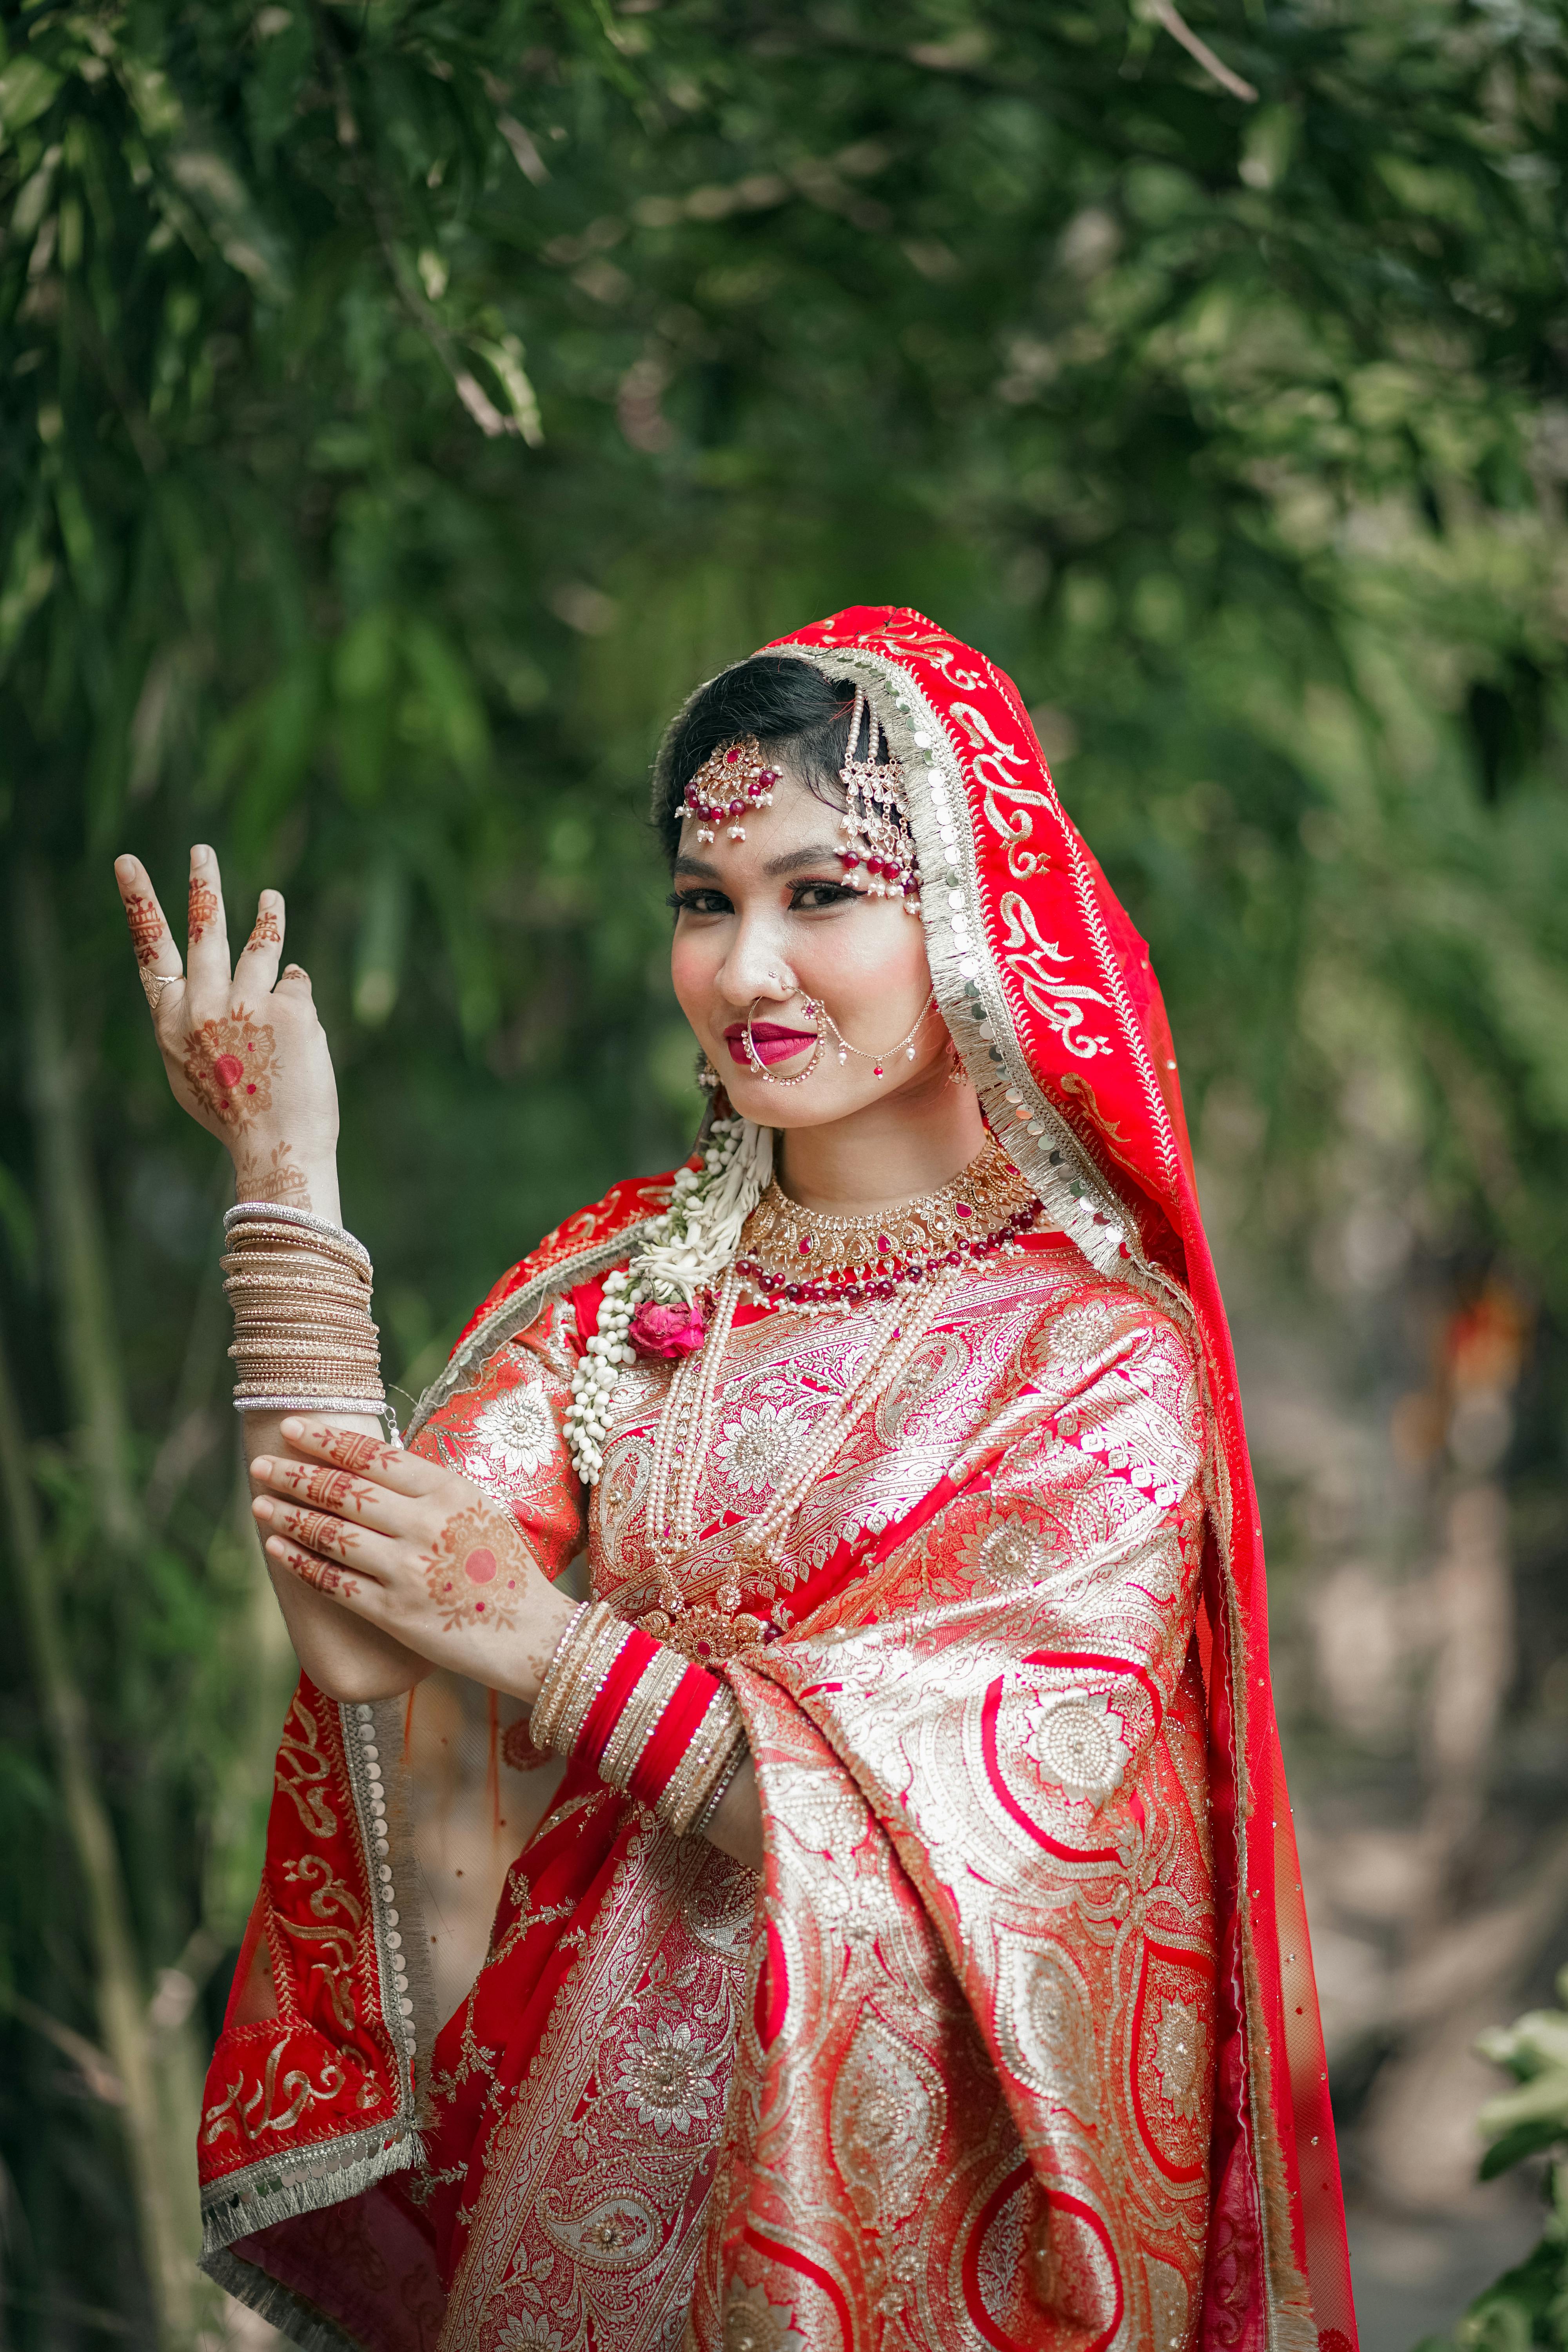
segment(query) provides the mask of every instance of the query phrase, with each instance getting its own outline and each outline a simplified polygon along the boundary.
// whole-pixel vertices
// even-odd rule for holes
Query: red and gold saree
[[[200,2141],[208,2269],[303,2344],[384,2352],[886,2352],[991,2347],[1352,2352],[1355,2338],[1322,2046],[1270,1693],[1260,1539],[1228,1335],[1197,1208],[1169,1034],[1147,953],[1061,807],[1012,682],[916,614],[859,608],[774,646],[864,687],[908,776],[934,992],[992,1129],[1042,1210],[1021,1249],[953,1265],[890,1383],[853,1399],[879,1327],[872,1303],[818,1320],[784,1304],[741,1312],[722,1359],[682,1580],[687,1643],[737,1694],[758,1772],[767,1861],[761,1885],[697,1836],[679,1840],[584,1767],[540,1760],[519,1708],[437,1675],[405,1701],[337,1706],[303,1681],[284,1727],[262,1889],[208,2084]],[[561,1435],[570,1379],[609,1272],[625,1264],[669,1186],[649,1179],[574,1217],[506,1276],[462,1338],[411,1439],[507,1502],[551,1574],[584,1554],[594,1595],[635,1620],[658,1597],[647,1503],[670,1368],[644,1362],[621,1378],[599,1486],[580,1486]],[[743,1535],[823,1415],[840,1412],[844,1439],[795,1516],[776,1573],[760,1574]]]

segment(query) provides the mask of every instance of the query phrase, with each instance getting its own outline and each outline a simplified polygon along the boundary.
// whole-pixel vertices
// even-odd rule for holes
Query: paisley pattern
[[[835,615],[782,647],[864,683],[905,766],[922,867],[948,869],[925,919],[935,996],[994,1131],[1059,1230],[1012,1259],[968,1266],[886,1394],[865,1404],[764,1573],[743,1538],[868,1358],[873,1321],[744,1310],[727,1352],[681,1597],[736,1639],[713,1644],[747,1719],[767,1855],[761,1885],[697,1840],[679,1843],[585,1773],[552,1765],[508,1850],[498,1775],[521,1738],[490,1700],[489,1765],[464,1750],[451,1699],[336,1708],[304,1684],[281,1755],[264,1886],[211,2076],[203,2153],[207,2267],[319,2352],[915,2352],[1011,2346],[1047,2352],[1354,2352],[1354,2321],[1301,1894],[1269,1695],[1260,1544],[1225,1318],[1198,1213],[1168,1032],[1146,951],[1062,810],[1012,683],[919,614],[877,609]],[[586,1549],[594,1591],[632,1616],[657,1597],[647,1493],[666,1367],[627,1370],[590,1517],[558,1435],[572,1365],[612,1270],[669,1194],[658,1177],[627,1182],[565,1223],[496,1286],[424,1404],[418,1443],[505,1501],[552,1575]],[[429,1790],[451,1784],[446,1819],[494,1817],[477,1906],[428,1843]],[[457,2001],[437,2032],[431,1982]]]
[[[465,2160],[426,2200],[455,2274],[442,2344],[489,2352],[525,2322],[600,2347],[662,2343],[678,2313],[702,2347],[798,2335],[805,2345],[1049,2343],[1058,2324],[1145,2329],[1163,2278],[1198,2309],[1208,2207],[1204,2167],[1212,2079],[1214,1958],[1198,1695],[1189,1664],[1202,1516],[1203,1416],[1189,1349],[1173,1325],[1058,1240],[971,1270],[902,1398],[867,1409],[774,1577],[741,1587],[769,1634],[731,1669],[751,1726],[767,1811],[768,1874],[760,1916],[745,1876],[706,1849],[676,1849],[647,1822],[616,1846],[606,1898],[573,1914],[581,1953],[525,2074],[507,2045],[530,1905],[563,1845],[605,1833],[604,1792],[544,1831],[510,1874],[488,1968],[437,2047],[435,2150]],[[784,1310],[743,1319],[728,1349],[687,1597],[708,1603],[740,1561],[735,1535],[790,1464],[752,1453],[743,1489],[722,1451],[723,1432],[805,1426],[853,1377],[875,1316],[823,1326]],[[595,1592],[632,1615],[651,1592],[646,1465],[669,1371],[658,1367],[623,1382],[590,1533]],[[532,1383],[560,1407],[562,1309],[517,1337],[420,1440],[475,1474],[496,1395]],[[1160,1999],[1193,2020],[1179,2054],[1140,1968],[1157,1938]],[[569,1543],[547,1473],[519,1513]],[[704,1932],[691,1907],[700,1893],[725,1926]]]

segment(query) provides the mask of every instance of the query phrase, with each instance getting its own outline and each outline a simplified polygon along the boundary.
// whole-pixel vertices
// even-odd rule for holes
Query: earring
[[[821,1054],[823,1042],[823,1010],[814,1000],[803,999],[803,1010],[812,1021],[816,1034],[814,1048],[810,1059],[803,1070],[787,1078],[774,1078],[763,1063],[755,1049],[752,1028],[756,1005],[763,1001],[760,997],[753,1000],[746,1020],[744,1041],[748,1060],[752,1070],[765,1084],[782,1087],[800,1086],[814,1071]]]
[[[968,1083],[968,1076],[956,1041],[950,1037],[948,1049],[950,1061],[949,1081],[954,1085],[963,1085]]]
[[[719,1073],[705,1050],[699,1049],[696,1059],[695,1070],[696,1083],[704,1092],[711,1093],[717,1090],[721,1083]]]

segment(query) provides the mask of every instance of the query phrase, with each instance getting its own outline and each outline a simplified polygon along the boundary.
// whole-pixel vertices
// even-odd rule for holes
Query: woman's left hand
[[[289,1419],[281,1429],[297,1459],[259,1455],[250,1464],[255,1511],[268,1559],[382,1629],[416,1654],[531,1704],[573,1610],[536,1565],[514,1520],[471,1482],[408,1452],[322,1423]]]

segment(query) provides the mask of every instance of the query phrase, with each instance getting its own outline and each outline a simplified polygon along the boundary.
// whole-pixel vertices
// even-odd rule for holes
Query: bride
[[[305,973],[281,960],[284,903],[270,890],[231,974],[216,858],[193,851],[186,968],[139,863],[116,866],[159,1043],[177,1098],[231,1150],[237,1181],[224,1259],[257,1524],[302,1672],[279,1748],[264,1875],[207,2084],[200,2137],[206,2268],[302,2345],[389,2352],[862,2352],[873,2347],[1354,2347],[1342,2206],[1300,1883],[1269,1690],[1261,1548],[1226,1323],[1198,1211],[1168,1029],[1147,953],[1061,807],[1012,682],[915,613],[863,607],[802,630],[700,688],[670,727],[655,772],[655,820],[673,873],[672,980],[712,1097],[697,1150],[674,1177],[629,1178],[547,1237],[499,1281],[400,1441],[381,1386],[368,1255],[340,1223],[332,1070]]]

